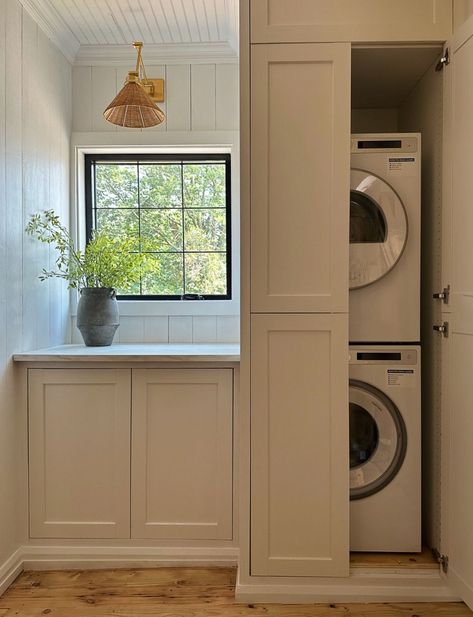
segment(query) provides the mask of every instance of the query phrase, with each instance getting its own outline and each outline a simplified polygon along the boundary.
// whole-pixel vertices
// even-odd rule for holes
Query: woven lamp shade
[[[145,128],[154,126],[163,122],[165,118],[165,114],[157,107],[151,98],[139,83],[135,81],[128,81],[115,98],[106,109],[103,114],[106,120],[112,123],[123,127],[134,128]]]

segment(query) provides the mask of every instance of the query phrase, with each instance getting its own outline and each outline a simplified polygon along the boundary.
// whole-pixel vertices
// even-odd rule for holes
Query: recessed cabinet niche
[[[97,369],[29,369],[29,394],[30,537],[35,538],[157,538],[187,540],[232,540],[233,474],[233,372],[232,368],[180,369]]]

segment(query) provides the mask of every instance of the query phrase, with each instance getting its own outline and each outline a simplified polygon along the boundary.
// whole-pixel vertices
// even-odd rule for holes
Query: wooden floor
[[[311,605],[237,604],[234,600],[235,570],[231,568],[160,568],[158,569],[33,572],[24,572],[0,599],[0,617],[37,617],[47,615],[51,617],[230,617],[458,617],[473,616],[466,606],[460,603],[442,604],[323,604]]]
[[[434,557],[431,549],[424,547],[421,553],[372,553],[354,552],[350,554],[350,566],[353,568],[367,567],[388,568],[411,569],[439,569],[439,563]]]

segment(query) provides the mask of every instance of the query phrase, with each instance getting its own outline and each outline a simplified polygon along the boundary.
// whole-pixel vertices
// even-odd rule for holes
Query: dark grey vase
[[[77,315],[77,326],[80,331],[86,346],[107,346],[111,345],[116,331],[119,325],[119,320],[118,303],[116,299],[116,291],[112,288],[83,288],[80,293]]]

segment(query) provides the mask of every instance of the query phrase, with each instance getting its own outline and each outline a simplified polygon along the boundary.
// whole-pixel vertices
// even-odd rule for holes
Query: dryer
[[[421,134],[364,134],[352,136],[351,147],[350,228],[349,297],[350,304],[349,333],[350,342],[363,343],[377,342],[398,343],[406,342],[413,343],[420,341],[420,221],[421,217],[420,184],[421,160]]]
[[[350,457],[350,549],[354,551],[417,552],[421,550],[421,409],[420,346],[350,346],[349,375]]]

